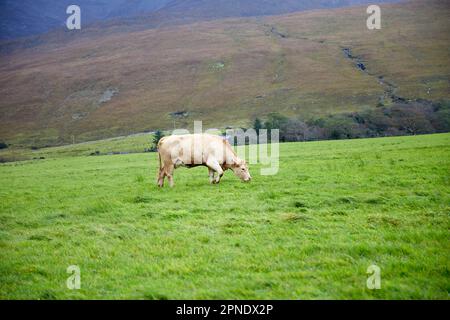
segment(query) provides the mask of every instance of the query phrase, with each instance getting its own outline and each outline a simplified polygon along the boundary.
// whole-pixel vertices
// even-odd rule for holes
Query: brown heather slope
[[[450,74],[450,6],[449,1],[416,1],[382,6],[382,30],[370,31],[365,26],[367,15],[364,7],[313,11],[265,18],[229,19],[142,31],[124,32],[117,25],[106,30],[99,25],[83,30],[81,36],[72,36],[59,43],[50,37],[41,44],[30,44],[29,48],[0,56],[0,140],[15,144],[53,145],[72,142],[72,134],[77,142],[161,128],[184,127],[192,125],[193,120],[203,120],[205,126],[248,125],[255,116],[263,116],[273,111],[306,117],[372,108],[381,101],[386,105],[394,98],[438,100],[450,98],[449,82]],[[368,72],[363,72],[356,67],[356,62],[364,62]],[[350,48],[354,59],[344,56],[342,48]],[[174,117],[173,112],[188,112]]]

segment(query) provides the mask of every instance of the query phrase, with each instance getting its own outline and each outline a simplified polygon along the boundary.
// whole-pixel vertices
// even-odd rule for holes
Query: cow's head
[[[251,180],[251,176],[249,172],[248,167],[245,161],[246,160],[239,160],[233,167],[232,165],[232,169],[236,176],[240,178],[241,180],[245,182],[249,182]]]

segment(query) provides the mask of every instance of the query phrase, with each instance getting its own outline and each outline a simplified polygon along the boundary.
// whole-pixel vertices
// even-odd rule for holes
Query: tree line
[[[388,107],[379,107],[362,111],[330,115],[306,120],[299,118],[291,118],[278,113],[270,113],[264,121],[259,118],[254,119],[253,128],[258,133],[260,129],[279,129],[280,142],[346,139],[423,134],[450,132],[450,101],[442,101],[435,103],[423,100],[417,100],[409,103],[398,104]]]

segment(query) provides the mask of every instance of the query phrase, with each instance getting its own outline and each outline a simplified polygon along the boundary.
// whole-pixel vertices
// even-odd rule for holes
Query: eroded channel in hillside
[[[310,41],[318,44],[331,46],[329,48],[338,46],[338,49],[342,51],[345,57],[361,72],[373,78],[383,89],[383,93],[378,100],[377,106],[384,106],[398,103],[406,105],[415,103],[432,104],[433,102],[429,100],[421,99],[406,98],[401,96],[397,93],[399,88],[395,83],[390,80],[387,80],[384,75],[376,74],[371,71],[368,66],[367,61],[360,56],[354,54],[351,47],[341,45],[337,43],[323,39],[315,39],[308,37],[288,33],[286,30],[282,30],[277,26],[270,24],[263,24],[265,35],[277,40],[294,39],[301,41]]]
[[[351,48],[345,47],[342,50],[342,51],[347,59],[351,60],[355,67],[360,71],[368,75],[368,76],[375,77],[377,81],[384,89],[384,93],[379,99],[378,105],[381,106],[392,103],[408,103],[412,101],[398,95],[397,92],[398,87],[391,82],[386,80],[383,75],[377,75],[370,72],[367,67],[366,62],[362,57],[353,54]]]

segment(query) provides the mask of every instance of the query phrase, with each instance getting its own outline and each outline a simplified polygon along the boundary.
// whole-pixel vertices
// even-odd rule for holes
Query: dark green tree
[[[253,126],[254,129],[259,136],[259,133],[260,129],[263,129],[263,125],[262,121],[258,118],[257,117],[254,121]]]
[[[288,120],[288,118],[278,113],[274,112],[275,113],[270,113],[266,122],[265,123],[265,128],[270,130],[271,129],[281,129],[283,126]]]
[[[156,151],[159,142],[164,136],[163,132],[160,130],[156,130],[153,136],[152,143],[152,151]]]

